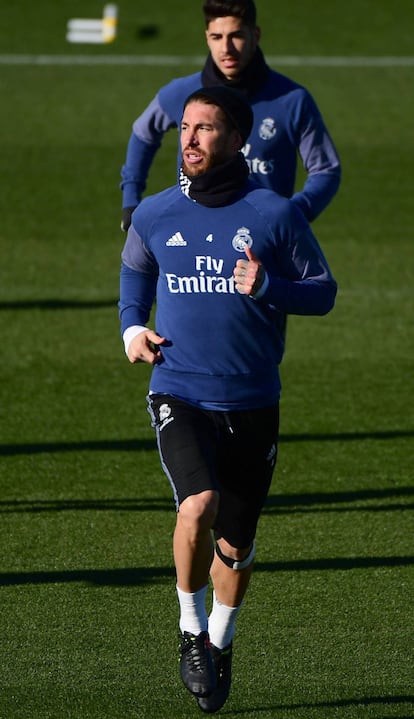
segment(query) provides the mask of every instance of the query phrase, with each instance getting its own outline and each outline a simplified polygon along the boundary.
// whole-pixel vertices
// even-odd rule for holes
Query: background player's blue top
[[[284,76],[269,68],[267,80],[255,94],[248,97],[254,114],[254,126],[243,151],[253,177],[261,185],[293,199],[308,220],[312,221],[328,204],[337,191],[340,181],[340,163],[336,150],[313,98],[306,89]],[[143,113],[135,122],[128,146],[126,161],[122,169],[123,207],[135,207],[141,199],[152,161],[166,131],[181,124],[184,102],[190,94],[202,86],[202,72],[173,80],[161,89]],[[302,190],[294,194],[298,150],[308,176]]]
[[[287,313],[324,315],[333,307],[336,293],[336,285],[322,252],[307,222],[290,201],[249,181],[239,199],[227,206],[210,208],[193,201],[177,186],[143,200],[134,212],[122,256],[120,303],[121,332],[134,325],[146,325],[156,295],[156,332],[169,342],[161,348],[163,361],[153,369],[150,388],[154,392],[169,393],[203,407],[226,410],[255,408],[272,404],[279,398],[280,386],[278,367],[284,351],[284,326]],[[244,257],[247,243],[266,268],[269,282],[262,296],[256,299],[237,293],[232,274],[237,260]]]

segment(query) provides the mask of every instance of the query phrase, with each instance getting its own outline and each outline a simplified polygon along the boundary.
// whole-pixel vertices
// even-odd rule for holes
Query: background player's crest
[[[259,131],[259,135],[261,139],[268,140],[272,139],[276,135],[277,129],[273,118],[265,118],[262,122]]]

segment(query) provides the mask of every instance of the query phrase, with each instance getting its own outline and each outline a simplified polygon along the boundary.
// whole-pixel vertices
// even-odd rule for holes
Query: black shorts
[[[168,395],[151,394],[148,398],[148,406],[157,435],[158,447],[162,466],[172,486],[177,509],[188,496],[207,490],[217,490],[220,497],[218,513],[214,527],[216,538],[222,537],[236,548],[247,548],[254,539],[259,517],[269,491],[276,462],[279,421],[279,404],[261,409],[225,412],[202,409]]]

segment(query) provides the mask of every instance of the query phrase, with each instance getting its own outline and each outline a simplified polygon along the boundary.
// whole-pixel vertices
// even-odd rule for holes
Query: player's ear
[[[232,130],[233,140],[232,145],[234,150],[237,152],[241,150],[244,144],[243,139],[240,133],[237,129],[233,129],[235,130]]]
[[[261,38],[261,28],[258,26],[256,26],[254,32],[256,43],[259,43]]]

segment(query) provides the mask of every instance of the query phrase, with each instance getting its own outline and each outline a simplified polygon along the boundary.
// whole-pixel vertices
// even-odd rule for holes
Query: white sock
[[[180,620],[179,624],[181,632],[187,631],[197,636],[199,633],[208,629],[208,620],[206,606],[206,596],[208,585],[193,593],[188,593],[181,590],[178,586],[176,587],[180,608]]]
[[[224,649],[232,640],[235,633],[235,621],[243,603],[236,607],[229,607],[221,603],[213,591],[213,604],[211,613],[208,620],[208,627],[210,642],[219,649]]]

